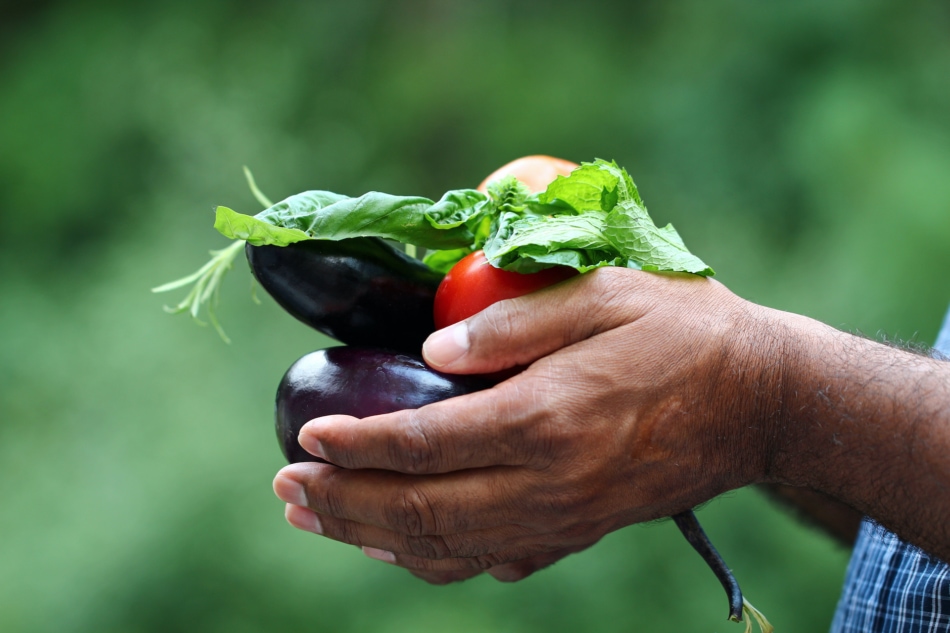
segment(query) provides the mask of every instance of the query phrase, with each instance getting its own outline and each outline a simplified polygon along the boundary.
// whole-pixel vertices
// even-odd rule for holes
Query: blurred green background
[[[0,630],[65,632],[226,631],[742,631],[725,621],[726,603],[718,584],[669,522],[629,528],[519,584],[500,584],[487,577],[448,587],[431,587],[354,549],[290,529],[269,486],[282,461],[272,431],[272,398],[279,376],[299,355],[329,343],[280,311],[266,296],[261,307],[249,300],[250,277],[241,263],[226,284],[220,315],[235,344],[224,346],[213,331],[161,312],[180,297],[151,295],[148,288],[190,272],[226,241],[211,229],[213,205],[256,210],[240,169],[248,164],[272,199],[313,188],[356,194],[370,190],[438,196],[446,189],[472,186],[496,167],[520,155],[543,152],[576,160],[615,159],[632,172],[657,222],[673,222],[693,250],[716,268],[722,282],[749,299],[871,335],[932,342],[950,294],[950,6],[926,1],[600,3],[307,1],[236,2],[168,0],[162,3],[6,2],[0,19]],[[849,553],[745,489],[715,500],[698,514],[751,598],[783,632],[827,630]]]

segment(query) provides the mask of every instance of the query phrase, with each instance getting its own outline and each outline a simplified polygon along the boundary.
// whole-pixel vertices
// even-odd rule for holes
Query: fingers
[[[524,525],[525,495],[534,503],[543,503],[544,496],[534,494],[534,482],[525,481],[525,472],[515,478],[509,468],[499,467],[430,476],[423,478],[376,470],[344,470],[327,464],[300,463],[285,467],[275,476],[274,489],[278,497],[291,504],[308,507],[321,515],[379,527],[408,536],[448,535],[505,525],[519,520]]]
[[[311,421],[302,427],[297,441],[305,450],[334,464],[349,469],[379,469],[410,474],[429,474],[500,465],[544,465],[538,460],[544,454],[532,449],[543,443],[544,426],[535,424],[541,413],[532,409],[532,399],[525,398],[518,385],[502,384],[492,389],[433,404],[416,410],[406,410],[360,420],[347,416],[328,416]]]
[[[658,281],[654,275],[628,269],[602,268],[522,297],[495,303],[471,318],[431,334],[423,346],[423,356],[430,365],[441,371],[465,374],[490,373],[521,365],[525,366],[557,350],[637,319],[650,309],[648,298]]]
[[[285,513],[288,522],[299,529],[314,532],[335,540],[361,547],[366,556],[405,568],[429,582],[443,584],[469,578],[485,570],[496,579],[506,582],[517,581],[553,564],[570,554],[587,548],[599,540],[594,534],[571,538],[557,534],[530,534],[525,530],[488,530],[444,537],[430,537],[407,540],[404,536],[374,527],[317,515],[308,509],[288,504]],[[563,545],[565,540],[575,544]]]
[[[337,541],[362,547],[367,555],[391,563],[396,562],[397,557],[405,557],[437,560],[490,557],[499,551],[520,548],[527,552],[533,544],[551,537],[516,525],[510,525],[455,534],[413,536],[370,525],[315,513],[310,509],[288,504],[285,513],[288,523],[299,529],[315,533]],[[470,565],[463,568],[474,568]]]
[[[325,527],[328,522],[326,517],[321,518],[309,509],[288,503],[285,510],[285,516],[289,524],[299,529],[327,536],[336,540],[361,546],[364,554],[371,558],[392,564],[396,563],[395,558],[391,551],[372,546],[359,543],[353,543],[345,538],[337,538],[334,531],[327,532]],[[463,581],[481,574],[481,569],[461,569],[450,571],[436,571],[408,570],[415,576],[431,584],[440,585]]]

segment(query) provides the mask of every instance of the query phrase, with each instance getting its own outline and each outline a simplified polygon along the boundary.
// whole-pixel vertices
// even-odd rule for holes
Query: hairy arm
[[[788,365],[781,384],[786,404],[777,429],[769,471],[770,480],[819,491],[869,516],[908,541],[945,560],[950,560],[950,499],[946,495],[950,481],[950,364],[846,334],[802,317],[785,316],[788,329]]]
[[[765,484],[759,487],[773,500],[785,507],[799,519],[820,529],[832,536],[843,545],[850,547],[854,544],[863,517],[862,513],[849,505],[826,494],[807,488],[778,484]],[[907,351],[919,354],[929,354],[933,351],[919,347],[908,347]],[[893,342],[887,344],[893,346]]]

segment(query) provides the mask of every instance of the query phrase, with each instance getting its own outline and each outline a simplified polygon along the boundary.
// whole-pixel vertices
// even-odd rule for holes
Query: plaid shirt
[[[874,632],[901,633],[950,631],[950,565],[930,556],[924,551],[901,540],[895,535],[865,518],[857,539],[847,573],[844,590],[832,624],[832,633],[859,633]],[[934,349],[950,357],[950,312],[948,313]]]

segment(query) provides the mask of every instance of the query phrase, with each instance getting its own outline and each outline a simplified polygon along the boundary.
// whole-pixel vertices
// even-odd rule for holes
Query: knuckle
[[[509,563],[512,557],[496,552],[484,554],[466,559],[472,562],[473,566],[482,570],[488,570],[495,567]]]
[[[342,542],[359,546],[363,546],[358,526],[355,522],[347,521],[341,521],[336,531],[337,531],[338,540]]]
[[[456,543],[449,545],[453,556],[461,558],[470,558],[485,555],[490,551],[491,546],[470,538],[458,539]]]
[[[443,537],[436,535],[431,536],[409,537],[406,541],[407,547],[412,555],[422,558],[433,560],[439,560],[452,557],[453,555],[448,545]]]
[[[340,492],[337,482],[338,473],[332,472],[326,475],[325,482],[318,494],[313,494],[312,488],[308,495],[309,507],[320,514],[324,514],[334,517],[342,518],[344,514],[345,504],[343,496]]]
[[[558,425],[556,430],[545,429],[532,438],[535,443],[535,450],[541,455],[548,458],[548,463],[557,464],[562,472],[569,468],[580,448],[585,446],[589,437],[589,430],[569,419],[568,422]],[[569,469],[566,476],[570,476]],[[570,406],[569,402],[564,406]]]
[[[433,532],[434,518],[434,512],[432,506],[422,491],[417,486],[407,486],[402,493],[391,502],[387,511],[387,519],[390,525],[397,531],[405,535],[419,537]]]
[[[498,344],[503,344],[514,337],[519,330],[523,321],[522,314],[517,301],[502,301],[488,307],[473,320],[471,336],[476,339],[471,349],[477,350],[481,347],[478,339],[489,339]]]
[[[531,425],[522,431],[522,441],[526,454],[530,456],[529,464],[542,469],[548,468],[559,461],[563,453],[573,450],[576,445],[559,440],[559,436],[552,432],[550,425]]]
[[[610,311],[626,304],[632,290],[630,271],[610,266],[592,271],[587,282],[590,288],[584,288],[581,297],[596,297],[601,308]],[[648,275],[645,279],[650,279]]]
[[[412,474],[420,474],[431,473],[438,466],[439,460],[436,448],[427,431],[429,424],[417,410],[410,410],[403,425],[403,431],[391,448],[391,458],[393,463],[399,465],[406,472]]]

